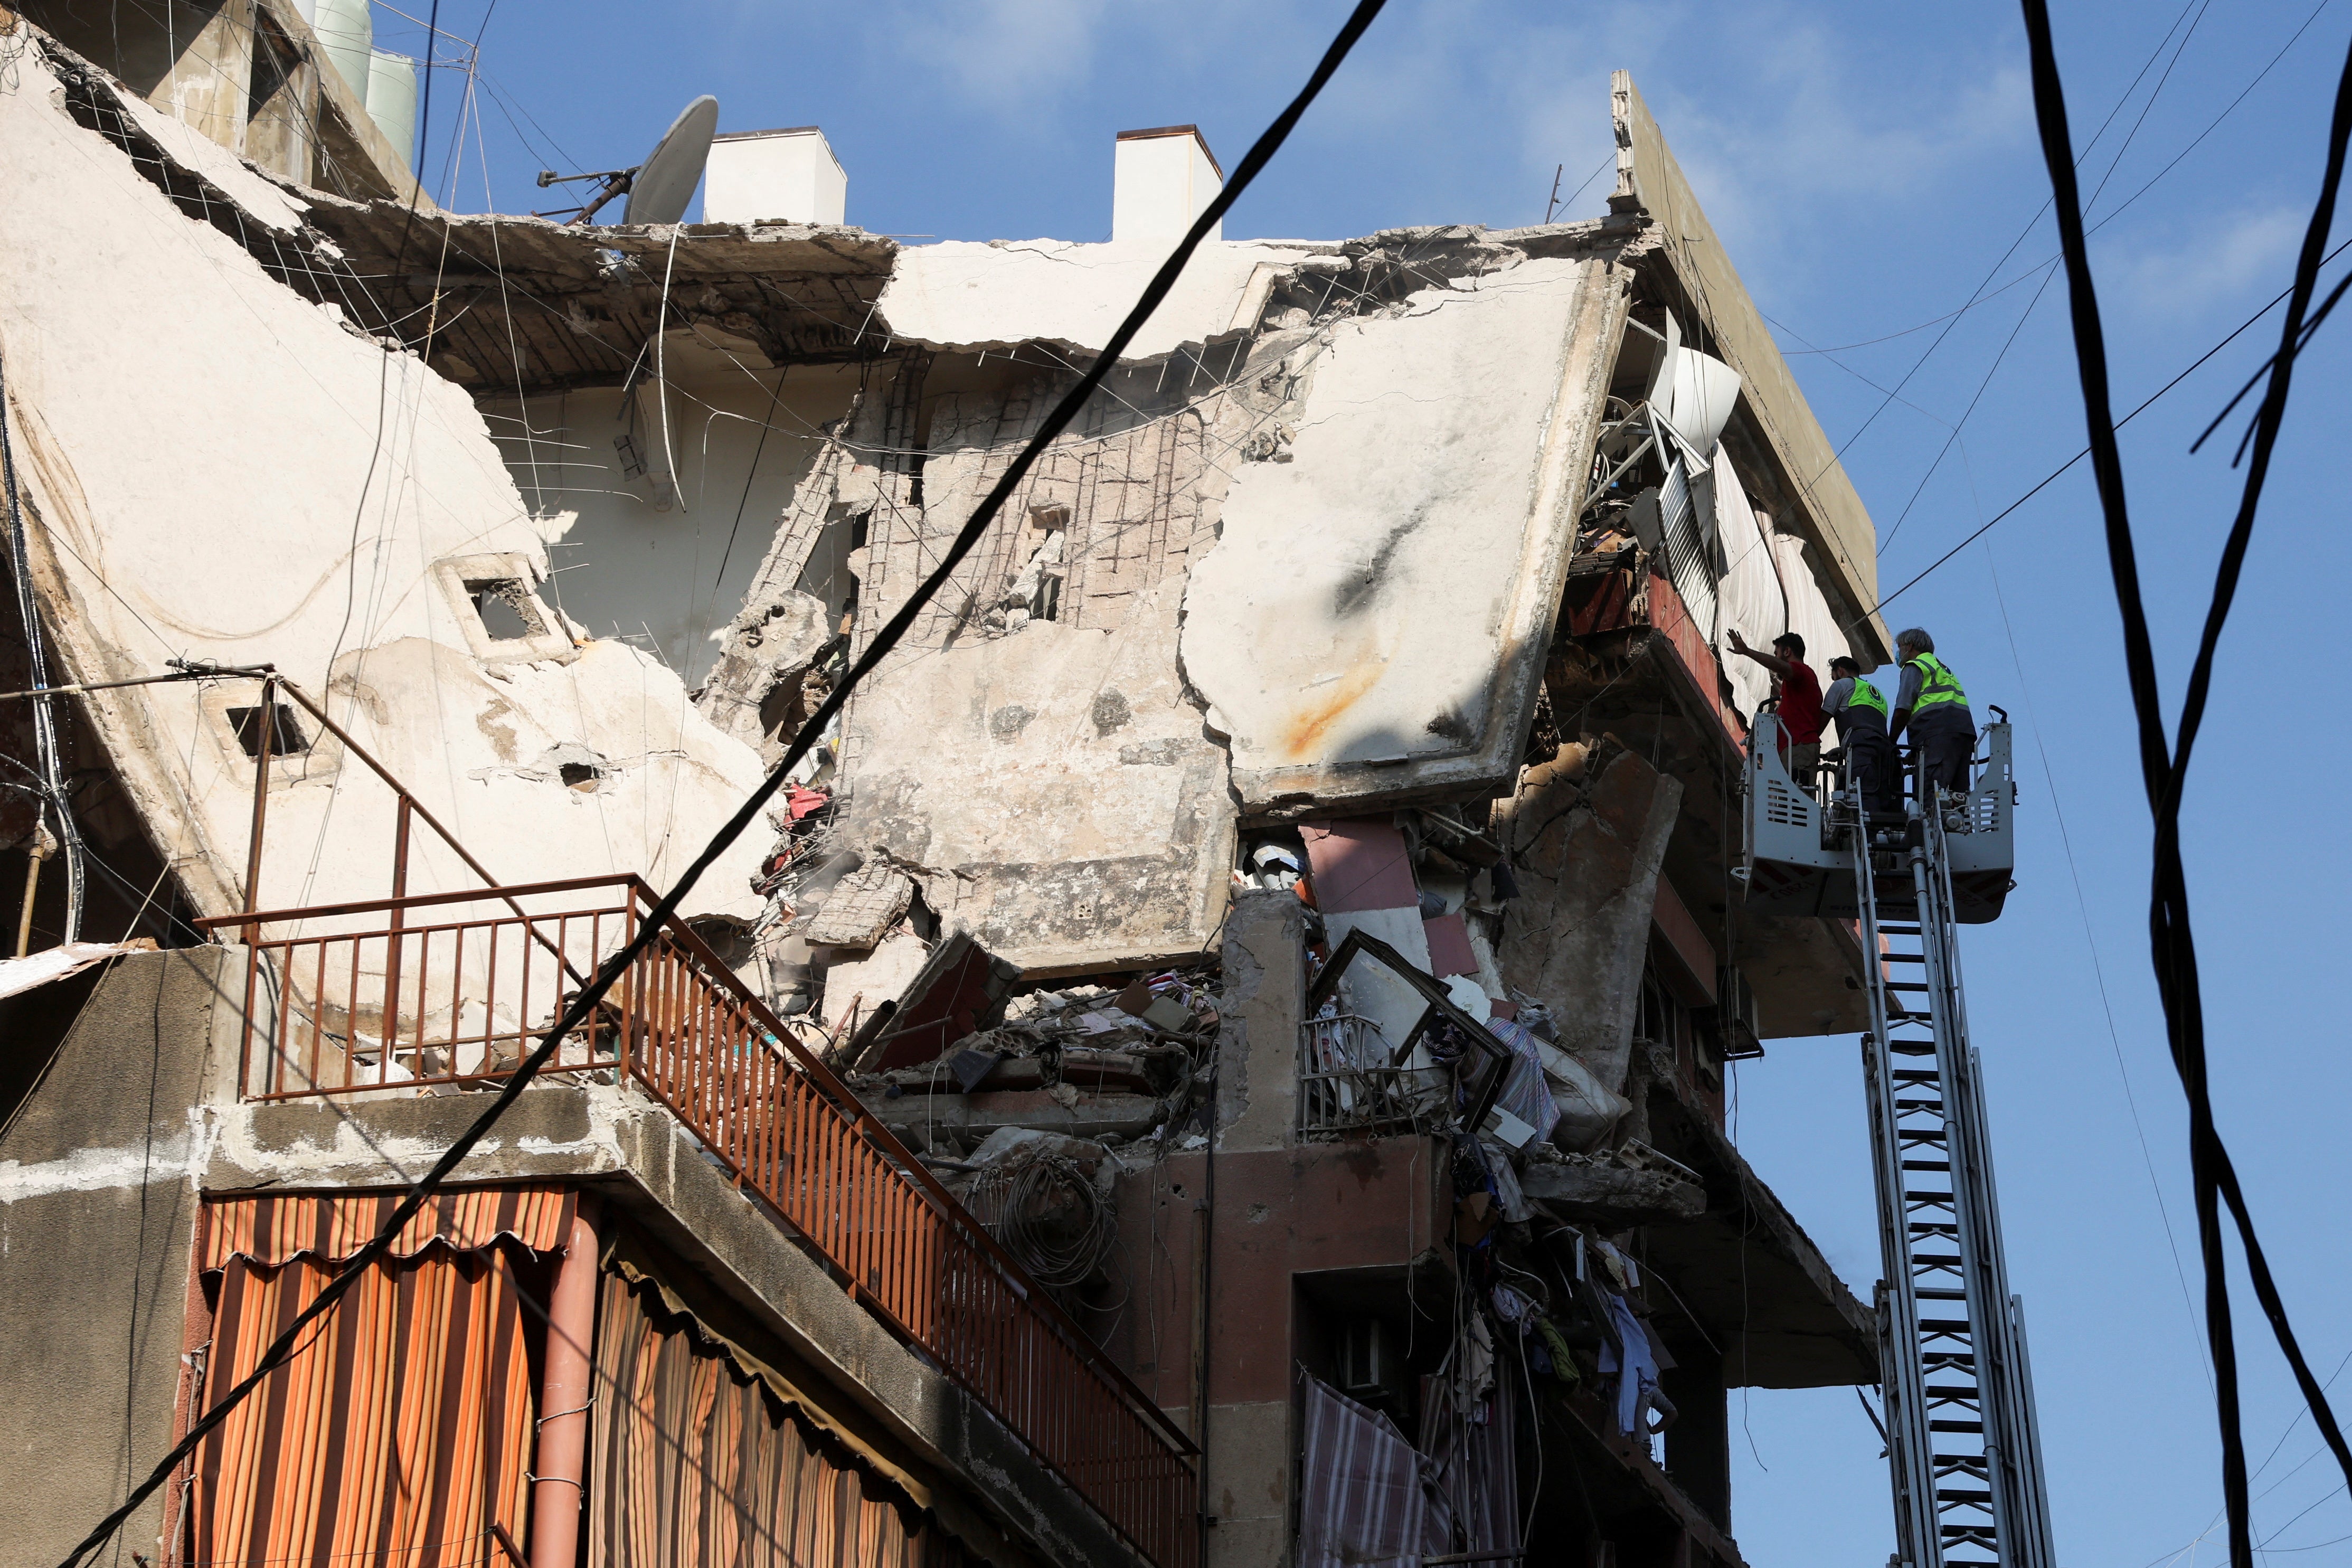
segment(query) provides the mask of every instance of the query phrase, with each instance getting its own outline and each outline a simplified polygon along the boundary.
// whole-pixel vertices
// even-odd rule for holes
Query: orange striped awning
[[[493,1247],[470,1252],[433,1247],[404,1260],[378,1259],[300,1348],[204,1439],[195,1464],[191,1567],[292,1568],[511,1568],[497,1532],[520,1540],[526,1516],[534,1401],[518,1248]],[[267,1347],[336,1275],[335,1264],[307,1255],[268,1268],[233,1255],[222,1269],[203,1398],[210,1405],[250,1373]]]
[[[587,1562],[636,1568],[974,1568],[979,1560],[896,1485],[788,1405],[688,1316],[667,1310],[656,1285],[607,1274],[595,1346],[598,1399],[593,1409],[593,1454]]]
[[[298,1257],[339,1263],[358,1252],[391,1217],[405,1193],[396,1190],[227,1198],[207,1205],[203,1271],[219,1271],[235,1257],[271,1268]],[[574,1189],[543,1186],[507,1186],[448,1190],[433,1194],[404,1226],[388,1256],[398,1260],[412,1258],[438,1242],[459,1253],[479,1250],[508,1236],[534,1253],[561,1249],[569,1235],[576,1198]]]

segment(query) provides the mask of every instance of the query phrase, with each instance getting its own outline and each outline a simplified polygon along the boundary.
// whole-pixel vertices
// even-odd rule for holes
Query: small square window
[[[496,641],[512,641],[545,636],[548,628],[528,584],[519,578],[466,579],[463,584],[488,635]]]
[[[310,751],[311,742],[300,726],[290,704],[278,703],[269,705],[269,747],[273,758],[299,754]],[[263,738],[263,708],[256,705],[227,708],[226,714],[239,744],[247,756],[258,760]]]
[[[566,662],[578,656],[570,627],[552,603],[540,598],[541,569],[531,557],[513,551],[445,558],[433,564],[432,574],[473,658],[485,663]]]

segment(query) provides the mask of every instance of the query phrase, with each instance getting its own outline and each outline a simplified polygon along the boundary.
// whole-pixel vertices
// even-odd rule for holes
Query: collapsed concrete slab
[[[1612,1093],[1623,1091],[1658,887],[1658,876],[1682,798],[1682,786],[1629,751],[1606,742],[1590,754],[1581,747],[1566,748],[1553,763],[1528,769],[1517,794],[1501,807],[1499,830],[1519,867],[1522,894],[1498,954],[1507,984],[1533,996],[1580,999],[1560,1017],[1560,1043]]]
[[[1506,784],[1516,767],[1575,529],[1575,516],[1625,308],[1624,279],[1603,259],[1532,258],[1503,250],[1482,271],[1413,290],[1395,312],[1345,319],[1285,363],[1292,380],[1277,460],[1244,465],[1223,502],[1220,541],[1194,570],[1186,597],[1185,666],[1234,757],[1235,783],[1251,815],[1479,793]]]
[[[167,658],[275,667],[317,699],[509,884],[625,870],[663,878],[701,845],[759,779],[756,755],[692,711],[677,674],[626,644],[587,640],[539,595],[550,569],[544,542],[470,398],[404,350],[386,348],[283,286],[227,229],[241,202],[146,133],[118,100],[117,142],[79,122],[73,109],[112,90],[85,70],[68,84],[43,47],[14,56],[22,81],[0,98],[0,199],[14,219],[0,238],[0,348],[36,589],[55,635],[60,679],[102,680],[160,674]],[[201,913],[239,910],[253,811],[256,681],[247,679],[136,687],[92,697],[86,709],[127,792]],[[393,796],[305,719],[273,773],[269,822],[285,851],[265,861],[263,907],[383,897],[394,830]],[[744,844],[712,870],[694,908],[749,914],[761,845]],[[421,853],[409,877],[412,894],[476,885],[454,858]],[[286,222],[282,209],[252,215],[257,229]]]
[[[1003,351],[1043,341],[1089,354],[1099,352],[1173,247],[1164,240],[1128,240],[1094,244],[1034,240],[944,243],[903,250],[879,301],[878,317],[896,338],[937,348]],[[1275,279],[1306,257],[1333,254],[1337,246],[1211,240],[1199,247],[1170,293],[1127,349],[1127,359],[1160,358],[1183,345],[1255,331]]]

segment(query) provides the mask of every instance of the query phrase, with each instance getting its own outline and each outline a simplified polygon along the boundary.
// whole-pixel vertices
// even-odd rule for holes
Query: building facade
[[[627,229],[434,210],[391,182],[199,111],[180,77],[37,15],[14,20],[0,110],[0,357],[12,466],[10,687],[93,689],[9,704],[5,886],[26,888],[0,1152],[7,1407],[26,1480],[0,1502],[12,1560],[54,1562],[230,1390],[513,1074],[600,963],[653,921],[651,944],[300,1351],[211,1433],[120,1536],[146,1563],[1235,1564],[1533,1562],[1736,1565],[1727,1392],[1876,1382],[1875,1324],[1725,1135],[1725,1072],[1776,1039],[1861,1028],[1852,928],[1743,909],[1738,789],[1761,679],[1717,653],[1732,632],[1881,661],[1871,524],[1628,77],[1613,84],[1620,178],[1605,217],[1528,229],[1416,228],[1335,242],[1213,241],[775,799],[667,920],[654,900],[758,784],[1084,371],[1221,174],[1190,126],[1120,138],[1116,239],[908,246],[836,224],[764,219]],[[839,166],[803,127],[730,172],[730,211],[797,211],[759,172]],[[213,18],[298,47],[317,125],[351,114],[275,0]]]

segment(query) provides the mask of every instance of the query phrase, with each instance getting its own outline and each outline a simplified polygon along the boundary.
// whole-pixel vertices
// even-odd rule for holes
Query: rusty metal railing
[[[632,1079],[657,1100],[865,1306],[976,1399],[1156,1568],[1198,1568],[1196,1447],[681,919],[672,916],[542,1071]],[[261,866],[272,724],[262,721],[246,909],[196,923],[247,944],[239,1084],[248,1100],[385,1093],[499,1081],[531,1052],[602,963],[635,939],[658,900],[639,878],[617,876],[411,895],[405,889],[412,817],[438,834],[488,884],[488,873],[406,790],[291,684],[272,677],[263,692],[286,691],[399,795],[392,898],[268,910],[253,908]]]
[[[814,1054],[809,1053],[690,929],[674,916],[544,1070],[630,1078],[667,1108],[739,1184],[759,1194],[855,1297],[977,1398],[1158,1568],[1194,1568],[1197,1539],[1194,1447]],[[633,939],[657,899],[632,876],[216,917],[201,924],[248,932],[240,1079],[248,1100],[286,1099],[496,1082],[530,1052],[571,999],[574,978]]]

